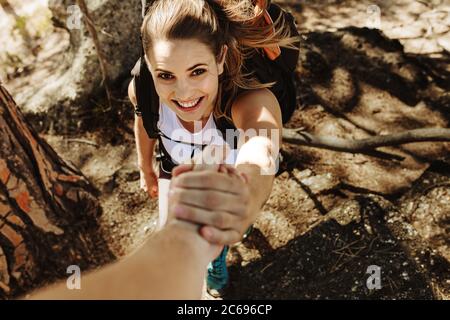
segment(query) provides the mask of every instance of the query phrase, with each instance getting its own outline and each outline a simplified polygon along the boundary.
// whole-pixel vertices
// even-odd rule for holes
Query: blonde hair
[[[152,41],[159,39],[179,40],[194,39],[199,41],[209,47],[216,58],[216,62],[221,60],[222,49],[225,44],[229,48],[225,58],[224,71],[219,77],[219,87],[213,113],[216,118],[225,117],[230,120],[231,106],[237,95],[239,89],[250,90],[270,87],[275,83],[261,83],[249,73],[244,73],[242,69],[244,60],[254,54],[260,48],[277,46],[297,49],[293,44],[299,41],[298,37],[291,37],[289,27],[285,22],[282,13],[272,26],[264,23],[264,11],[268,5],[267,0],[258,0],[261,10],[257,11],[252,0],[155,0],[150,6],[142,24],[141,30],[144,52],[148,52],[152,45]],[[222,107],[222,95],[226,93],[227,97]]]

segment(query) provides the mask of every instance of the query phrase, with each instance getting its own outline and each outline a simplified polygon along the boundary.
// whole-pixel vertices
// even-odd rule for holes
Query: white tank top
[[[161,137],[163,145],[175,164],[179,164],[184,162],[189,159],[194,155],[201,151],[201,144],[212,145],[223,145],[228,143],[223,139],[219,130],[217,128],[212,113],[204,127],[199,131],[192,133],[189,131],[182,125],[175,112],[161,102],[159,110],[159,120],[157,126],[162,133],[171,139],[162,136]],[[225,164],[234,165],[237,157],[237,149],[231,149],[229,143],[230,151],[225,160]],[[186,143],[181,143],[170,140],[170,139],[184,142]],[[191,143],[196,144],[195,146],[190,145]]]

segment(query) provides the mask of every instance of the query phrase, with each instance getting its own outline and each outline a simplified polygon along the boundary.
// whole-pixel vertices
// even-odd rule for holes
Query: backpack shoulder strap
[[[137,103],[135,114],[142,117],[144,127],[149,137],[154,139],[159,136],[159,129],[156,127],[159,119],[159,97],[156,91],[152,77],[147,67],[143,54],[136,64],[132,71],[135,87],[135,92]]]

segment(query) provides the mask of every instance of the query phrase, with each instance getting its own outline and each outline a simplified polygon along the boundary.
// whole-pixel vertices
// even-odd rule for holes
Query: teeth
[[[192,102],[188,103],[182,103],[178,101],[177,101],[179,105],[180,105],[185,108],[188,108],[193,107],[199,102],[200,98],[197,99]]]

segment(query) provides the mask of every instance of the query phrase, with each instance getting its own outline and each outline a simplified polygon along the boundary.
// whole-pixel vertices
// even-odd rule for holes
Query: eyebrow
[[[200,66],[208,66],[208,65],[203,63],[200,63],[196,64],[193,66],[187,69],[187,71],[190,71]],[[159,71],[169,73],[173,73],[169,71],[168,71],[158,68],[156,69],[155,70],[155,71]]]

